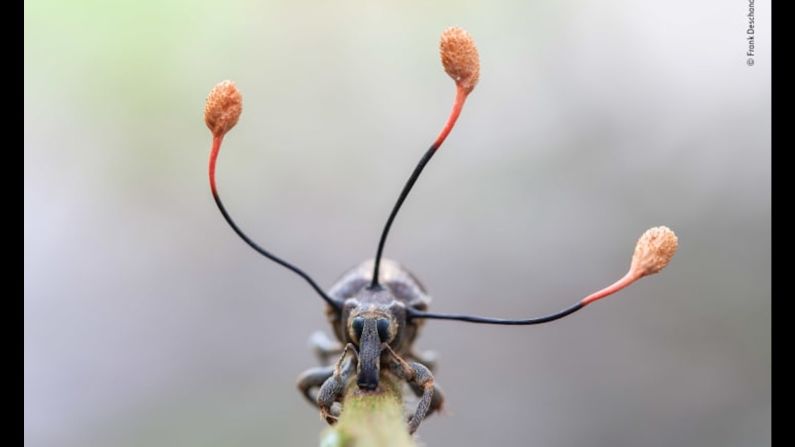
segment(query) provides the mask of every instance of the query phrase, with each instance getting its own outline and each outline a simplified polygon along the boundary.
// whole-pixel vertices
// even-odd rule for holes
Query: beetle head
[[[394,298],[393,294],[386,287],[379,287],[373,288],[365,288],[352,298],[346,300],[343,310],[343,319],[346,338],[358,348],[357,384],[362,390],[373,391],[379,386],[380,358],[386,344],[395,346],[401,342],[406,320],[405,306]]]

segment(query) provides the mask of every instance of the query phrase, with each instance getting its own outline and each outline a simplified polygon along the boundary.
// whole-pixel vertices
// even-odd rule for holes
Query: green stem
[[[320,447],[417,447],[412,438],[408,433],[406,418],[404,413],[401,388],[400,383],[388,374],[382,374],[378,390],[374,392],[361,392],[353,380],[346,390],[343,402],[342,413],[337,423],[322,434]]]

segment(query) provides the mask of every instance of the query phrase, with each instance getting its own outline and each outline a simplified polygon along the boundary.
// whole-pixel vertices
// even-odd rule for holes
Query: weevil
[[[420,400],[408,421],[408,431],[413,434],[425,418],[443,407],[444,397],[433,376],[435,361],[430,355],[415,352],[413,345],[425,320],[434,319],[504,325],[531,325],[550,322],[571,314],[596,301],[617,292],[643,277],[658,272],[668,264],[678,246],[677,236],[665,226],[648,229],[637,242],[629,270],[623,277],[609,286],[589,295],[562,311],[541,317],[524,319],[505,319],[466,315],[428,312],[429,297],[424,287],[409,270],[394,261],[382,258],[386,239],[396,215],[426,165],[438,151],[457,121],[465,101],[479,80],[480,69],[478,52],[471,37],[465,30],[453,27],[443,32],[440,44],[441,59],[445,70],[456,82],[456,94],[451,113],[437,137],[422,157],[404,186],[382,230],[375,257],[349,270],[326,292],[304,271],[261,247],[242,231],[228,213],[219,196],[215,179],[216,162],[224,135],[238,122],[242,109],[242,97],[233,81],[224,81],[215,86],[208,97],[205,107],[205,121],[213,135],[209,166],[209,178],[212,195],[221,214],[238,236],[259,253],[302,277],[326,303],[328,317],[337,341],[317,332],[311,339],[323,366],[308,369],[298,377],[298,388],[310,403],[318,407],[323,418],[331,425],[336,421],[344,404],[343,391],[353,380],[361,393],[377,392],[384,374],[390,374],[407,383]]]

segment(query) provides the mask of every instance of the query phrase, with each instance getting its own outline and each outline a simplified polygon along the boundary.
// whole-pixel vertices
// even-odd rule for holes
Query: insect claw
[[[328,411],[324,409],[321,409],[321,419],[325,420],[328,424],[332,425],[337,422],[339,418],[338,415],[334,415],[332,411],[330,410]]]

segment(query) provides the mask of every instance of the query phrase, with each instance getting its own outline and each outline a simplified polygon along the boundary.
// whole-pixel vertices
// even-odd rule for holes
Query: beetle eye
[[[357,317],[353,319],[352,324],[352,328],[356,339],[360,339],[363,329],[364,322],[364,318],[360,317]]]
[[[377,329],[379,337],[382,342],[387,342],[389,334],[388,333],[389,325],[389,321],[386,319],[377,319]]]

